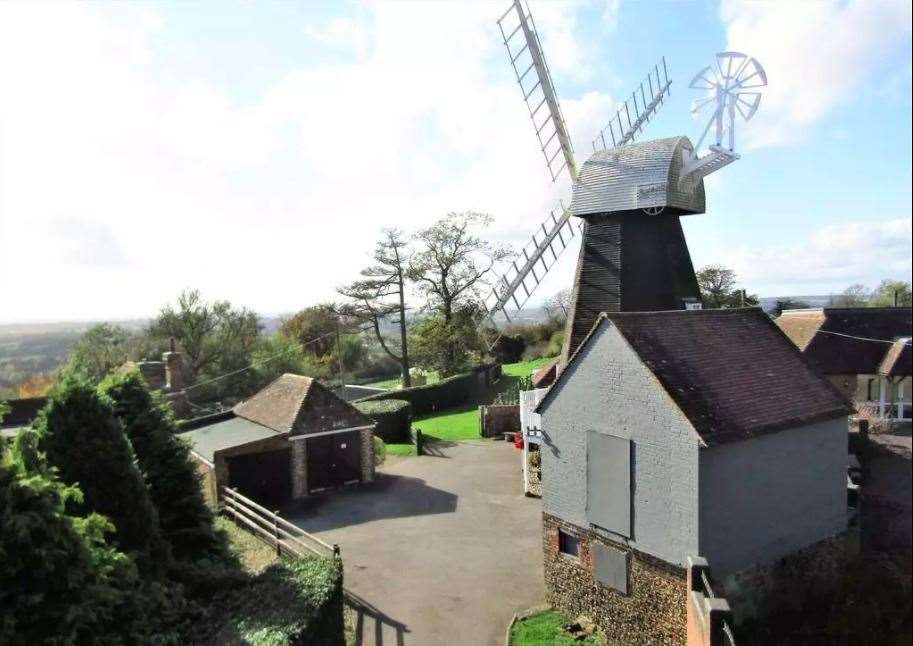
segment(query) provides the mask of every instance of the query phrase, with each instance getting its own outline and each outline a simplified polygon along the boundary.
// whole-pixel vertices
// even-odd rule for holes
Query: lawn
[[[416,455],[415,445],[408,443],[388,443],[386,446],[386,454],[396,456],[412,456]]]
[[[479,439],[479,414],[477,403],[438,413],[413,420],[413,428],[419,428],[433,442],[435,439],[449,441]],[[533,360],[511,364],[505,364],[502,368],[502,377],[494,391],[490,394],[492,398],[500,392],[504,392],[516,387],[521,378],[530,376],[532,372],[544,366],[554,359],[546,358],[541,358]]]
[[[574,646],[581,644],[588,646],[604,645],[606,642],[601,637],[592,635],[583,640],[579,641],[563,630],[563,626],[570,622],[561,614],[554,611],[547,611],[516,622],[511,630],[510,646]]]
[[[216,527],[227,534],[231,552],[237,556],[245,570],[252,574],[258,574],[267,567],[279,561],[275,548],[271,547],[251,533],[243,529],[230,519],[224,516],[217,516],[215,520]]]

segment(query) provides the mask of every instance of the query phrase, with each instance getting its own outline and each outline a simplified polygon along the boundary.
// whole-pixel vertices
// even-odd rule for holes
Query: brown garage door
[[[355,431],[311,438],[307,439],[308,471],[309,490],[313,491],[360,481],[361,474],[360,463],[360,434]]]
[[[236,488],[244,495],[263,505],[270,506],[278,506],[288,501],[291,495],[290,448],[243,455],[228,458],[229,482],[231,487]]]

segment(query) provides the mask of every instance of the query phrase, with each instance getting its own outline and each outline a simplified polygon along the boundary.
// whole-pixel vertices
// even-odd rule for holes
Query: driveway
[[[862,489],[862,516],[863,546],[867,552],[876,553],[899,550],[909,552],[913,539],[913,478],[911,466],[911,426],[907,424],[890,433],[869,435],[872,445],[863,458],[866,471]]]
[[[541,537],[541,501],[523,496],[519,453],[510,443],[481,441],[435,444],[430,447],[437,455],[405,458],[391,457],[379,471],[375,484],[319,497],[287,512],[288,519],[327,542],[340,544],[345,570],[345,587],[385,617],[378,623],[368,614],[362,616],[361,643],[417,646],[502,644],[507,624],[515,611],[541,603],[544,596]]]

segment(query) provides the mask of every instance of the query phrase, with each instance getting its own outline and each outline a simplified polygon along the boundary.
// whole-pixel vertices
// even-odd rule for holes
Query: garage
[[[286,373],[229,411],[184,422],[180,436],[190,444],[203,480],[204,490],[209,500],[217,502],[221,487],[228,486],[267,507],[281,507],[290,500],[302,499],[313,493],[374,481],[373,422],[314,379]]]

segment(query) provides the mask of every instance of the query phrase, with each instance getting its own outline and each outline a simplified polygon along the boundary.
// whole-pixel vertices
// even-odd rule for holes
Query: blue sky
[[[137,3],[2,3],[0,10],[0,289],[5,295],[0,321],[146,317],[187,285],[274,314],[334,296],[334,288],[356,276],[383,225],[415,230],[451,210],[481,209],[495,215],[494,238],[519,246],[570,187],[549,179],[494,23],[509,3],[266,3]],[[740,160],[707,179],[708,213],[685,218],[687,240],[696,266],[719,262],[735,268],[748,290],[764,295],[836,292],[855,282],[873,285],[884,277],[911,278],[911,53],[909,2],[610,2],[531,2],[580,163],[593,136],[659,57],[666,56],[673,82],[671,98],[644,136],[699,135],[704,123],[691,119],[689,79],[723,49],[743,50],[765,64],[770,82],[755,120],[736,129]],[[571,250],[541,288],[541,297],[570,285],[574,262]]]

